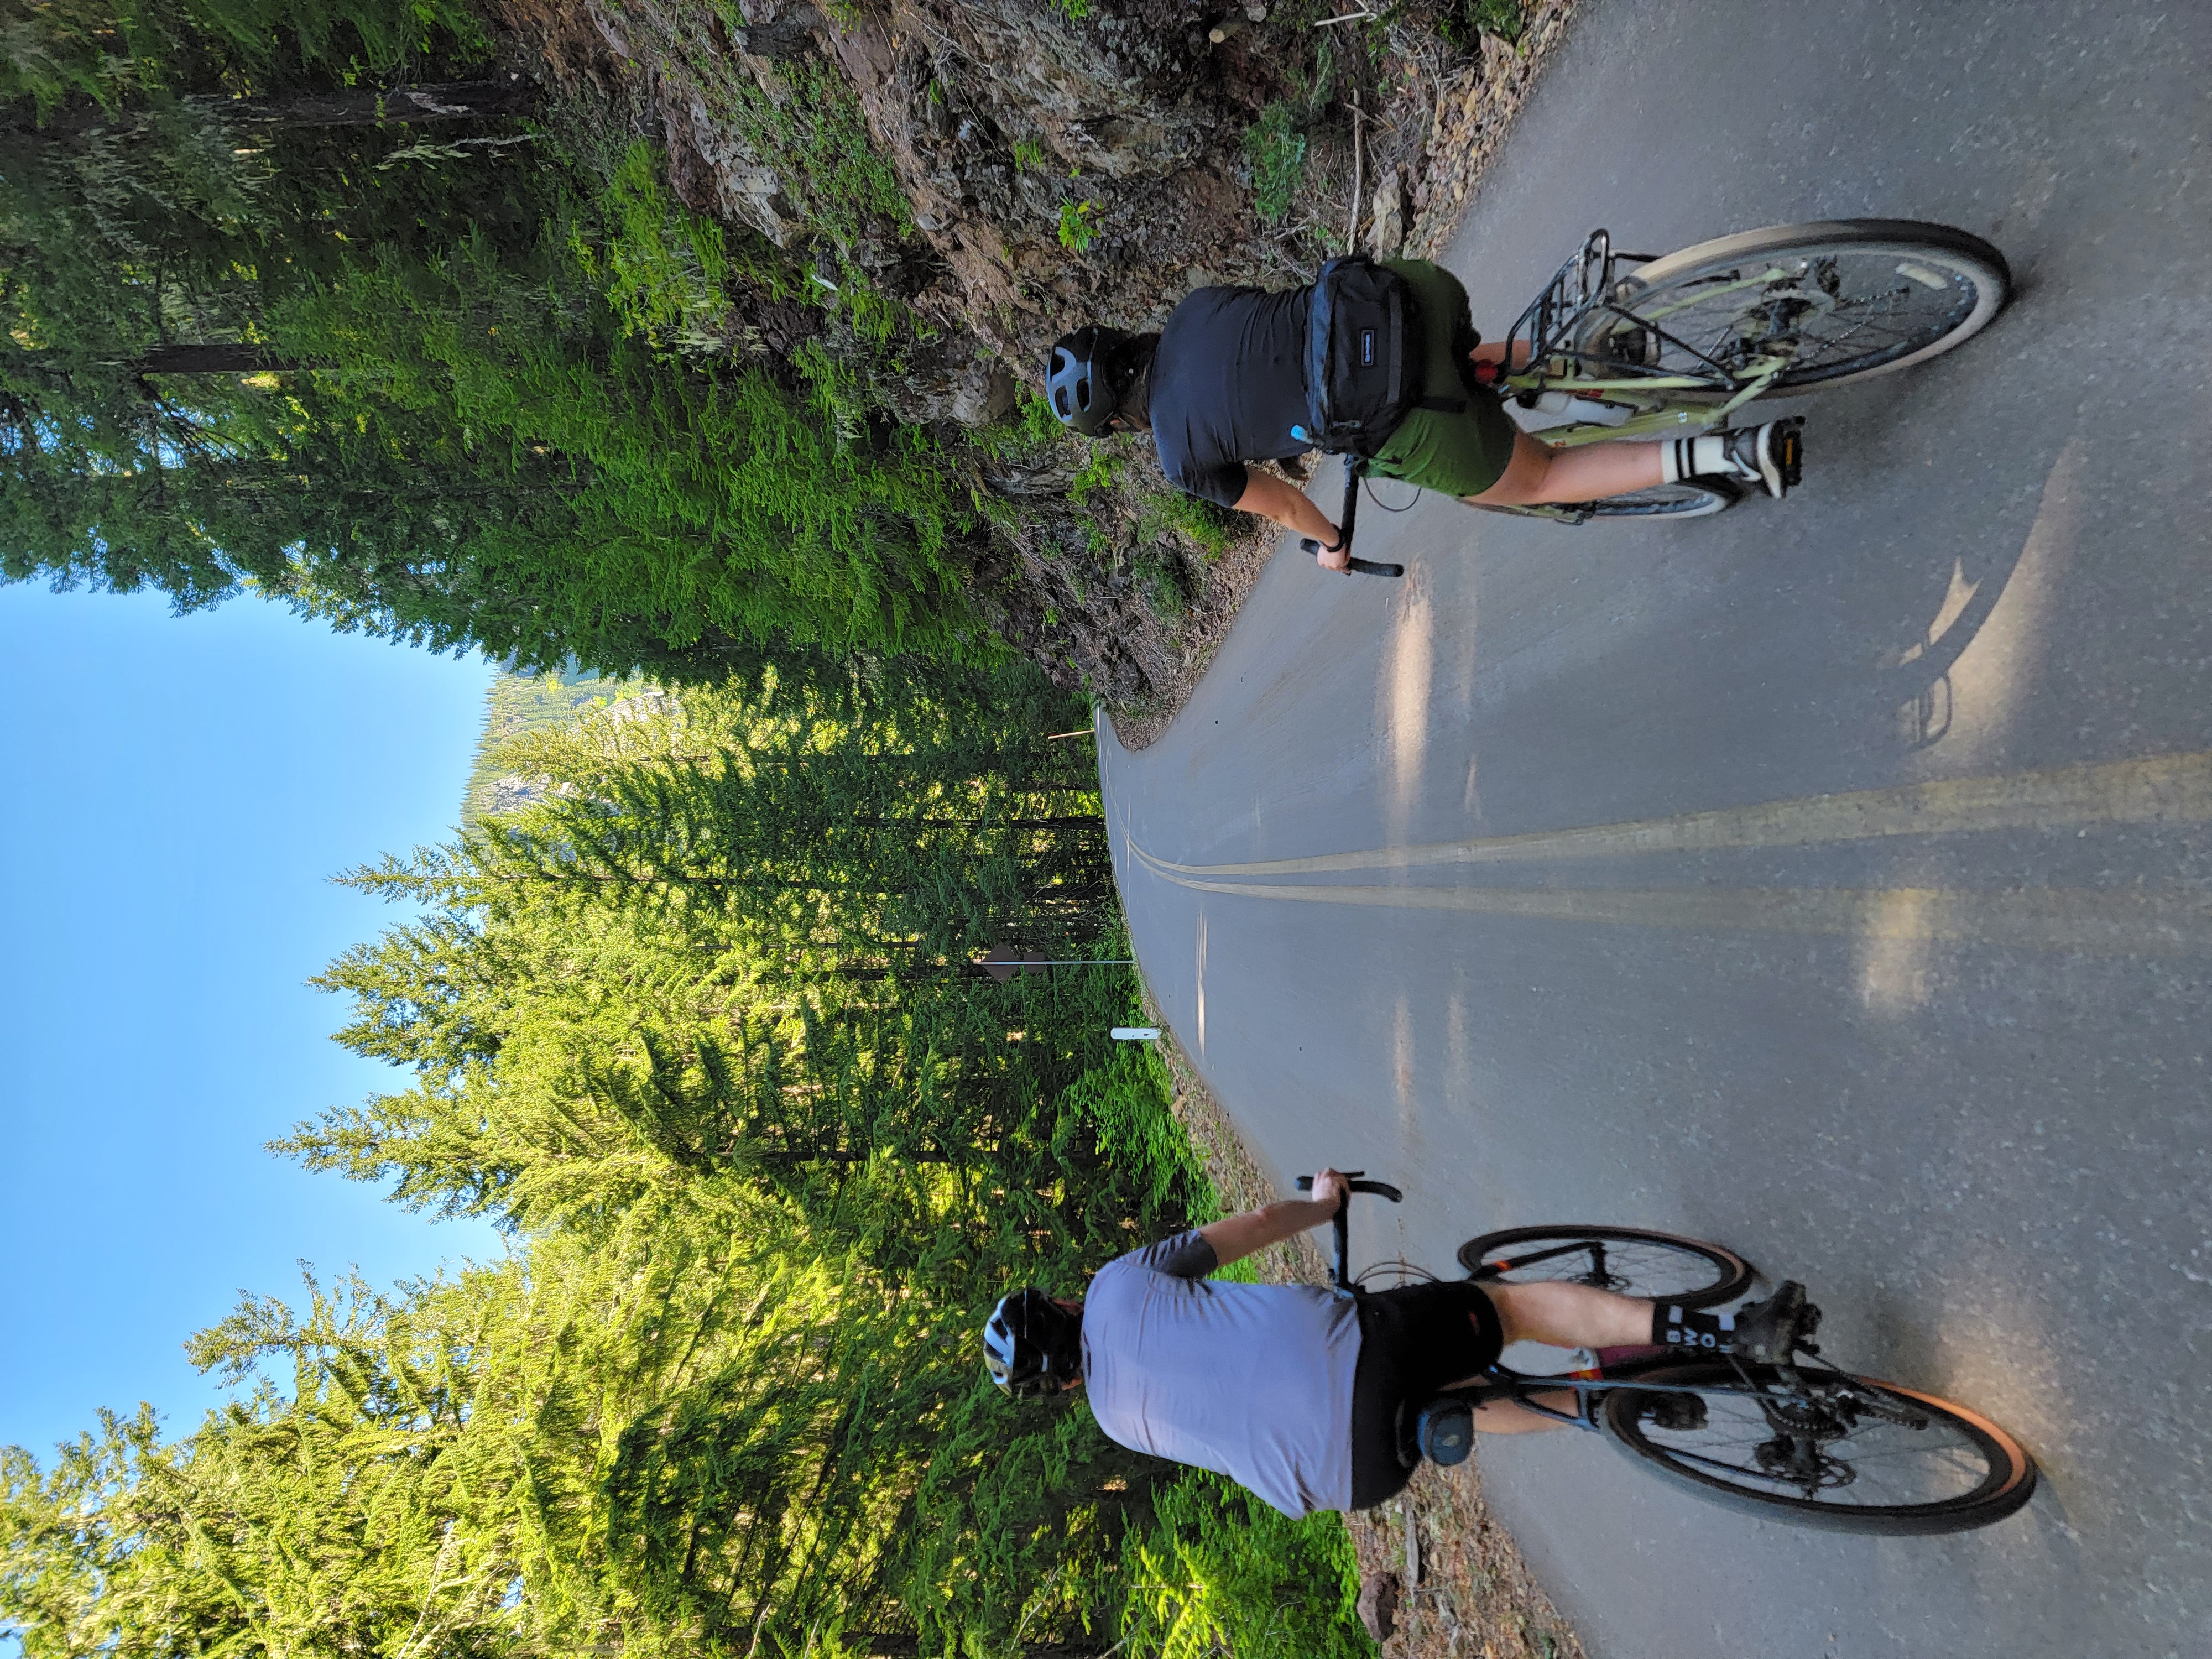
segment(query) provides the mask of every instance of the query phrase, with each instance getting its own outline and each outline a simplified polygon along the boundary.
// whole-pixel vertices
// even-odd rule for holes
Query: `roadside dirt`
[[[1403,1494],[1386,1505],[1346,1516],[1362,1575],[1361,1613],[1388,1659],[1585,1659],[1579,1638],[1530,1574],[1510,1534],[1488,1510],[1480,1490],[1477,1455],[1452,1470],[1424,1464]],[[1233,1124],[1170,1036],[1158,1045],[1176,1083],[1175,1114],[1200,1152],[1226,1211],[1254,1208],[1279,1195],[1253,1158]],[[1256,1261],[1261,1278],[1269,1282],[1316,1282],[1327,1279],[1328,1267],[1310,1233],[1267,1251]],[[1148,997],[1146,1017],[1161,1024]]]

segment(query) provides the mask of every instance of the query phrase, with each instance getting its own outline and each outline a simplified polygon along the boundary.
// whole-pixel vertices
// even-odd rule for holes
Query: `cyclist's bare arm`
[[[1326,546],[1340,539],[1338,529],[1304,493],[1285,480],[1260,468],[1248,466],[1246,488],[1236,504],[1237,510],[1260,514]],[[1348,562],[1348,549],[1333,554],[1324,551],[1316,556],[1324,568],[1342,570]]]
[[[1312,1199],[1282,1200],[1200,1228],[1200,1233],[1214,1249],[1218,1265],[1224,1266],[1310,1229],[1327,1224],[1335,1213],[1344,1193],[1344,1177],[1330,1168],[1316,1176]]]

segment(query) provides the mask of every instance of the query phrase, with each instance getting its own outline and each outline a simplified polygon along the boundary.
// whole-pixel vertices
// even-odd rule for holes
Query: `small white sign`
[[[1138,1027],[1114,1028],[1110,1031],[1113,1038],[1119,1041],[1156,1041],[1161,1036],[1160,1027]]]

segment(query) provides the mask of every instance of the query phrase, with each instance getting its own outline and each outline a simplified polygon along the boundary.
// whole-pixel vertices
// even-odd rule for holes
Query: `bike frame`
[[[1644,1380],[1656,1372],[1696,1361],[1698,1356],[1654,1344],[1599,1350],[1597,1365],[1564,1374],[1525,1374],[1496,1361],[1474,1382],[1439,1391],[1437,1397],[1460,1400],[1474,1410],[1492,1403],[1508,1403],[1561,1424],[1602,1435],[1595,1401],[1614,1388],[1633,1383],[1639,1393],[1699,1395],[1711,1392],[1711,1385],[1671,1384]],[[1354,1299],[1363,1288],[1348,1272],[1348,1205],[1351,1194],[1370,1194],[1395,1203],[1402,1201],[1402,1192],[1391,1184],[1364,1178],[1364,1171],[1343,1172],[1349,1191],[1332,1221],[1334,1252],[1330,1286],[1339,1298]],[[1536,1395],[1571,1390],[1577,1398],[1571,1413],[1538,1401]],[[1795,1358],[1776,1368],[1796,1390],[1810,1387]],[[1774,1392],[1746,1374],[1740,1361],[1729,1358],[1750,1394],[1765,1397]],[[1517,1258],[1514,1265],[1522,1267],[1572,1250],[1572,1246]],[[1857,1381],[1826,1362],[1817,1361],[1818,1369],[1848,1384]],[[1311,1176],[1297,1177],[1300,1190],[1310,1189]],[[1480,1270],[1468,1278],[1479,1285],[1485,1277]],[[1808,1344],[1808,1355],[1818,1351]]]
[[[1785,356],[1762,357],[1747,365],[1747,372],[1731,373],[1658,325],[1666,312],[1632,313],[1615,302],[1623,268],[1651,263],[1654,257],[1614,251],[1607,229],[1594,230],[1516,322],[1506,336],[1506,364],[1520,359],[1528,367],[1505,374],[1500,384],[1526,408],[1549,390],[1633,407],[1638,411],[1620,424],[1585,422],[1544,429],[1543,440],[1556,447],[1620,440],[1652,439],[1687,429],[1717,428],[1740,407],[1763,394],[1790,364]],[[1662,374],[1640,365],[1580,350],[1574,343],[1593,314],[1608,313],[1653,334],[1711,367],[1711,374]],[[1765,269],[1709,291],[1713,294],[1762,287],[1784,275],[1778,269]]]
[[[1595,1400],[1613,1389],[1656,1371],[1692,1362],[1691,1356],[1658,1346],[1601,1350],[1597,1366],[1560,1375],[1537,1375],[1521,1372],[1495,1362],[1478,1382],[1441,1392],[1438,1397],[1460,1399],[1475,1409],[1493,1403],[1510,1403],[1538,1415],[1594,1433],[1604,1432],[1595,1418]],[[1577,1411],[1570,1413],[1538,1401],[1534,1395],[1569,1389],[1577,1395]],[[1639,1392],[1697,1394],[1710,1391],[1708,1388],[1638,1382]]]

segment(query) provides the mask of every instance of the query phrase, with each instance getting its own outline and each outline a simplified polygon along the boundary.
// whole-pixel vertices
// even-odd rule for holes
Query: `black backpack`
[[[1424,398],[1425,339],[1420,310],[1411,286],[1401,276],[1360,254],[1331,259],[1322,266],[1313,288],[1305,366],[1309,402],[1307,422],[1293,432],[1325,453],[1372,458],[1411,410],[1423,406],[1455,413],[1467,407],[1463,400]]]

